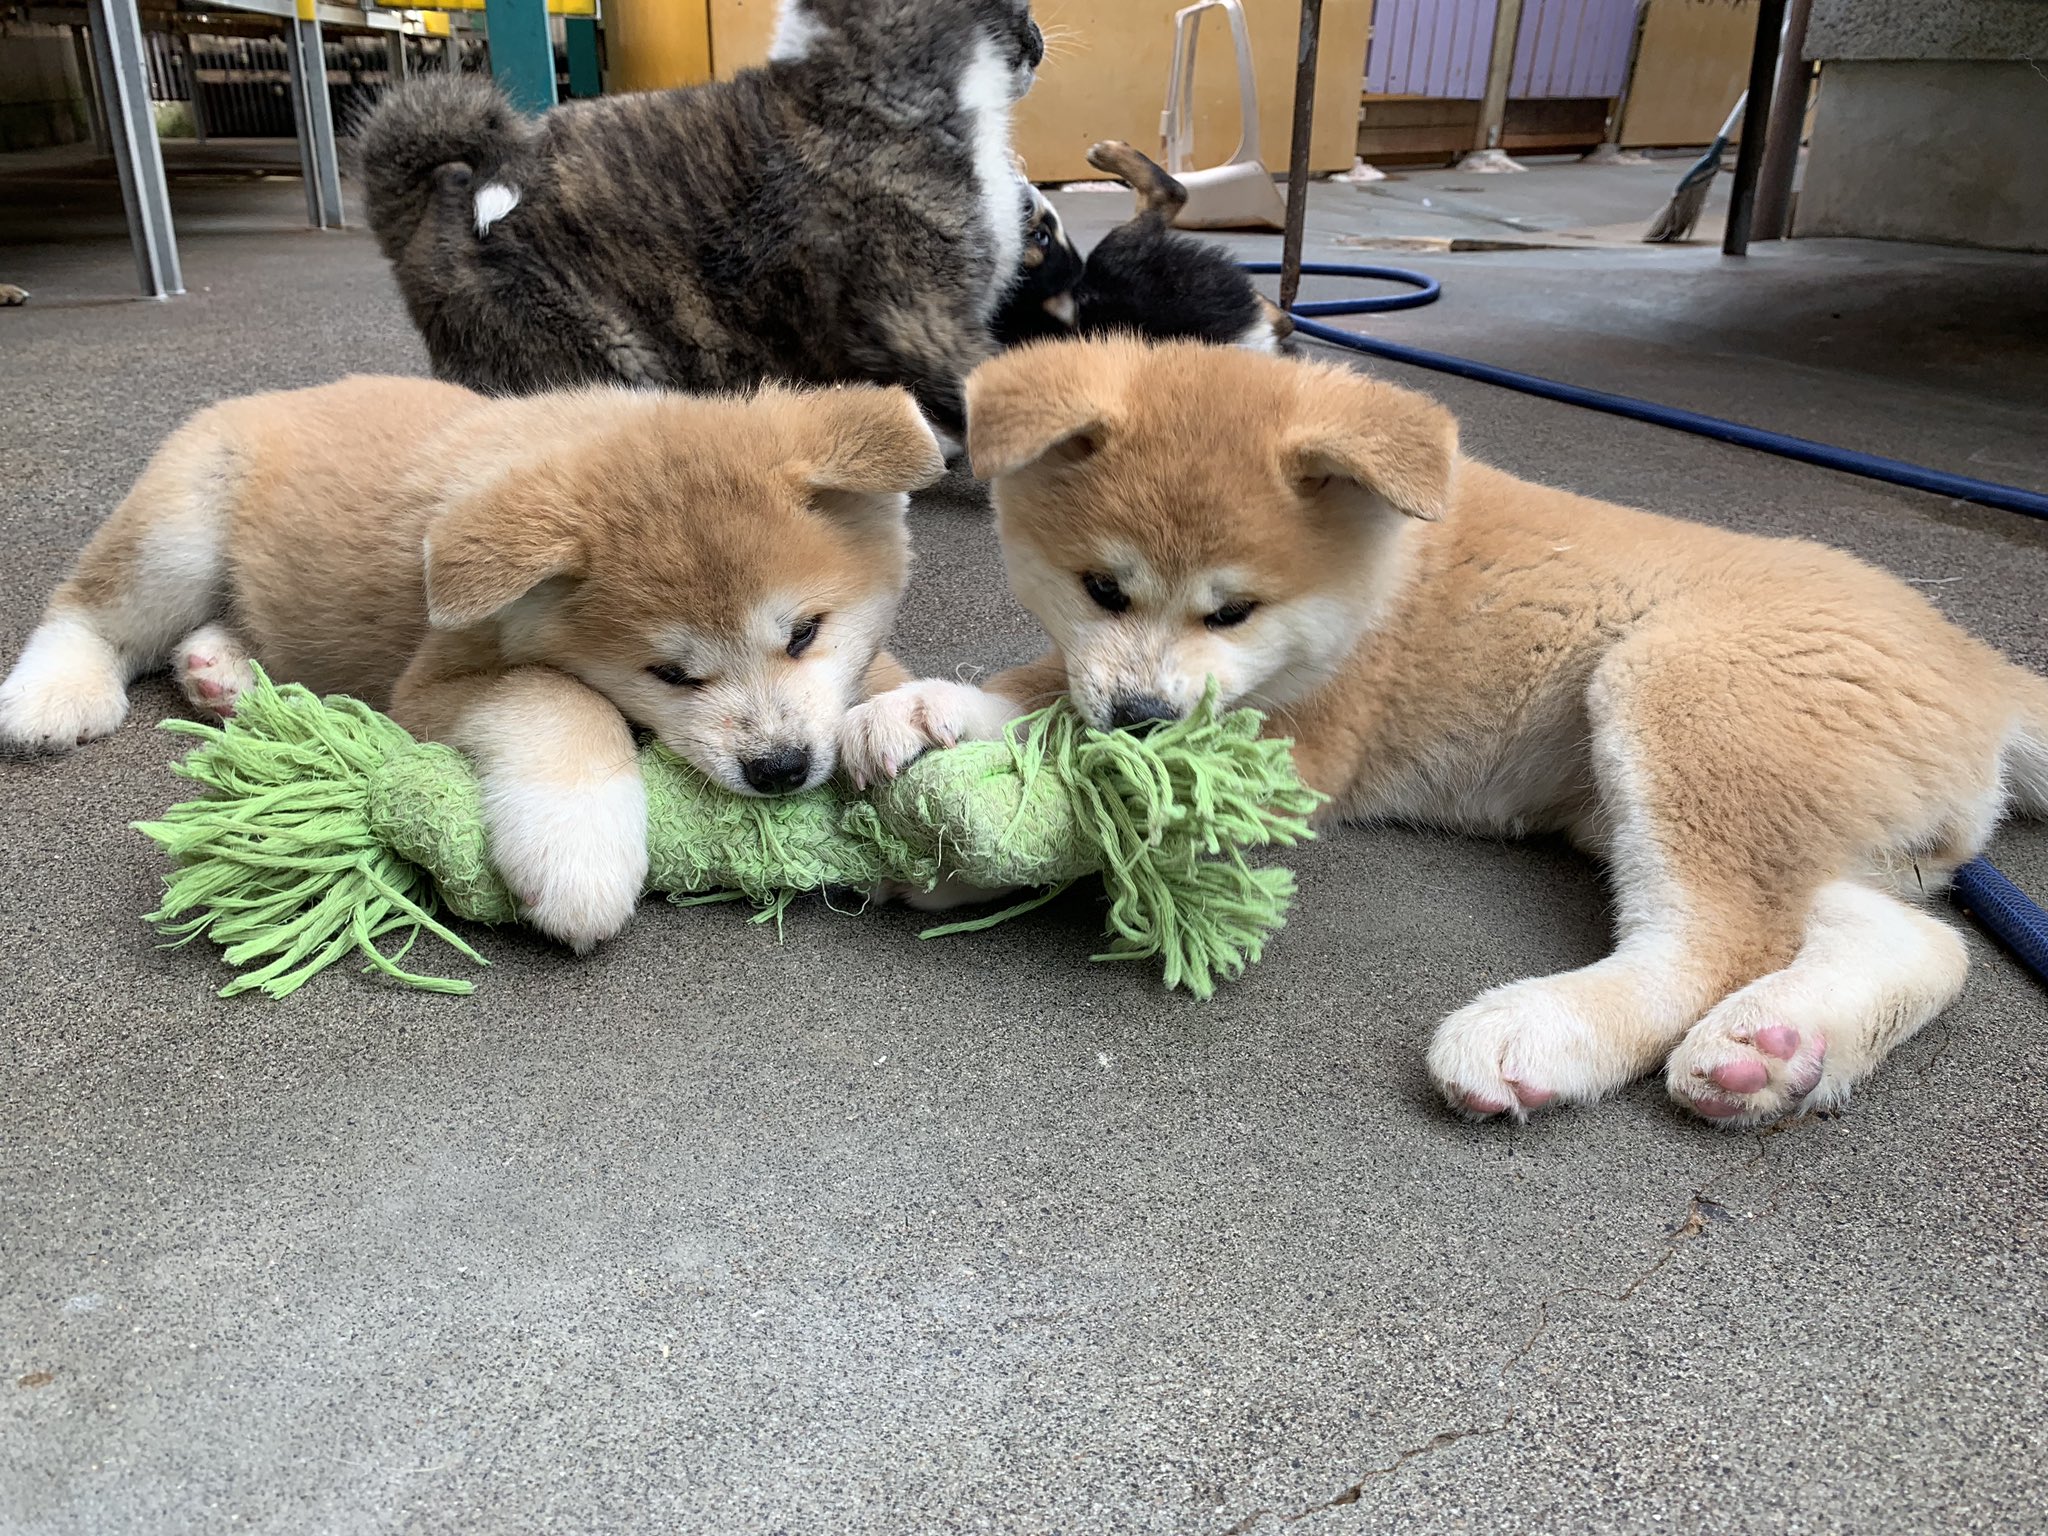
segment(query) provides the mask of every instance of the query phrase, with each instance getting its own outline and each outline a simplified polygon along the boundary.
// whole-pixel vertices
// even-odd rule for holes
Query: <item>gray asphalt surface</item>
[[[1077,896],[986,935],[922,944],[914,915],[794,908],[782,938],[729,909],[646,907],[628,934],[580,963],[514,931],[482,936],[494,963],[468,1001],[399,993],[339,968],[283,1004],[213,997],[227,975],[207,948],[160,949],[144,926],[162,866],[128,824],[179,798],[167,687],[147,683],[128,729],[62,763],[0,762],[0,956],[0,1531],[46,1536],[261,1532],[1071,1533],[2039,1530],[2039,1417],[2048,1386],[2047,994],[1975,934],[1969,990],[1838,1117],[1734,1136],[1678,1116],[1654,1085],[1519,1129],[1454,1121],[1428,1091],[1421,1051],[1436,1020],[1488,984],[1596,959],[1607,922],[1597,875],[1563,847],[1342,829],[1297,854],[1302,899],[1263,965],[1205,1006],[1162,993],[1145,970],[1087,964],[1100,914]],[[1830,242],[1763,249],[1740,269],[1703,250],[1415,257],[1447,284],[1443,303],[1382,322],[1384,334],[2040,488],[2048,487],[2048,331],[2039,260]],[[190,297],[133,303],[125,242],[0,246],[0,274],[36,295],[0,317],[0,644],[10,659],[67,559],[177,420],[221,395],[422,366],[424,360],[368,237],[295,230],[296,185],[180,182]],[[1834,540],[1917,582],[1972,629],[2047,670],[2048,527],[1442,378],[1391,371],[1459,409],[1471,450],[1517,472],[1685,516]],[[1004,592],[981,493],[955,477],[913,511],[920,557],[900,646],[921,667],[996,666],[1033,652],[1033,628]],[[1993,853],[2021,884],[2048,893],[2048,828],[2009,828]],[[1367,204],[1319,191],[1316,251],[1336,257]]]

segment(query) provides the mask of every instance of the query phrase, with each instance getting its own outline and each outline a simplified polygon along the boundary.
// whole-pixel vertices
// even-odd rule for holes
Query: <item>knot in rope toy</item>
[[[1099,873],[1108,897],[1109,960],[1159,958],[1166,983],[1203,997],[1259,959],[1265,937],[1282,923],[1295,887],[1288,869],[1250,865],[1247,850],[1311,838],[1307,817],[1324,799],[1299,781],[1287,741],[1263,738],[1255,710],[1217,711],[1213,691],[1187,718],[1142,735],[1092,730],[1064,699],[1013,723],[1002,739],[928,752],[896,779],[860,797],[838,784],[767,800],[730,794],[658,744],[640,751],[649,815],[650,888],[681,904],[743,897],[777,921],[799,893],[897,882],[927,890],[946,877],[987,888],[1049,888],[999,913],[928,930],[927,937],[986,928],[1048,900],[1075,880]],[[472,982],[417,973],[402,963],[424,931],[480,965],[485,958],[437,913],[494,925],[518,920],[518,904],[489,864],[479,785],[466,758],[446,746],[421,742],[367,705],[258,677],[222,727],[170,720],[162,728],[200,740],[175,771],[208,791],[137,827],[175,861],[162,906],[147,918],[180,943],[205,934],[242,973],[222,995],[256,989],[280,998],[353,951],[391,980],[432,991],[469,993]]]

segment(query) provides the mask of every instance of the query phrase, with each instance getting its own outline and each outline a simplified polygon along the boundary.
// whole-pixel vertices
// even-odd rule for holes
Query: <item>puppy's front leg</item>
[[[848,712],[841,730],[840,761],[857,790],[892,778],[932,746],[951,747],[961,741],[994,739],[1021,712],[1012,700],[973,685],[933,677],[905,682],[865,701]]]
[[[413,731],[463,750],[475,762],[483,790],[483,808],[491,860],[534,926],[582,954],[625,927],[642,893],[648,869],[646,797],[630,728],[615,706],[582,683],[548,667],[525,668],[417,682],[409,672],[395,692],[392,715]]]
[[[932,744],[950,746],[961,740],[995,738],[1009,721],[1052,700],[1066,689],[1064,660],[1056,654],[994,676],[985,689],[933,679],[903,682],[882,692],[850,715],[842,755],[858,785],[892,776]],[[945,876],[929,891],[904,882],[886,882],[870,894],[879,901],[902,901],[916,909],[933,912],[997,900],[1016,888],[988,889]],[[892,751],[903,754],[892,761],[887,754]]]

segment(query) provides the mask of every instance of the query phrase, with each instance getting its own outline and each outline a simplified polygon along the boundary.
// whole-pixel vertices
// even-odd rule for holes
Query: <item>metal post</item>
[[[286,44],[290,61],[293,102],[302,174],[306,190],[309,224],[317,228],[344,228],[337,150],[328,87],[324,44],[319,23],[313,12],[313,0],[298,0],[299,18],[287,22]]]
[[[208,125],[202,100],[197,68],[190,33],[181,30],[177,35],[180,64],[188,94],[188,109],[197,143],[204,144],[208,141]]]
[[[402,33],[394,31],[387,36],[387,84],[396,84],[409,74],[405,38]]]
[[[1524,0],[1499,0],[1485,92],[1474,148],[1481,151],[1501,149],[1506,107]]]
[[[569,80],[569,93],[575,99],[593,98],[601,94],[601,85],[596,21],[592,17],[565,17],[565,38]]]
[[[492,74],[517,109],[537,114],[555,105],[557,99],[552,40],[545,0],[485,0],[485,16]]]
[[[158,298],[184,293],[165,174],[151,106],[141,24],[135,0],[92,0],[90,12],[93,49],[101,99],[104,103],[142,290],[146,296]]]
[[[1747,103],[1743,118],[1723,246],[1724,256],[1746,256],[1751,234],[1757,181],[1766,143],[1780,39],[1788,0],[1760,0],[1749,78]]]
[[[1786,16],[1763,160],[1759,174],[1752,239],[1781,240],[1789,234],[1792,184],[1795,176],[1809,95],[1810,67],[1802,56],[1812,0],[1790,0]]]
[[[74,25],[71,29],[77,69],[84,91],[90,132],[95,149],[104,153],[112,153],[111,136],[102,92],[98,81],[91,38],[88,27]]]
[[[1323,0],[1302,0],[1293,108],[1293,121],[1278,303],[1284,311],[1294,304],[1300,283],[1310,165],[1317,63]]]

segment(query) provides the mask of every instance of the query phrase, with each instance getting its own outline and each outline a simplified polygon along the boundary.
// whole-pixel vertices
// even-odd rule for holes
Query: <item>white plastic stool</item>
[[[1184,228],[1283,228],[1286,204],[1260,156],[1259,121],[1254,69],[1247,24],[1240,0],[1200,0],[1175,14],[1175,42],[1166,106],[1162,119],[1166,170],[1187,189],[1187,200],[1174,222]],[[1193,168],[1194,90],[1197,39],[1203,14],[1212,10],[1225,11],[1232,31],[1239,77],[1241,139],[1228,162],[1200,171]]]

